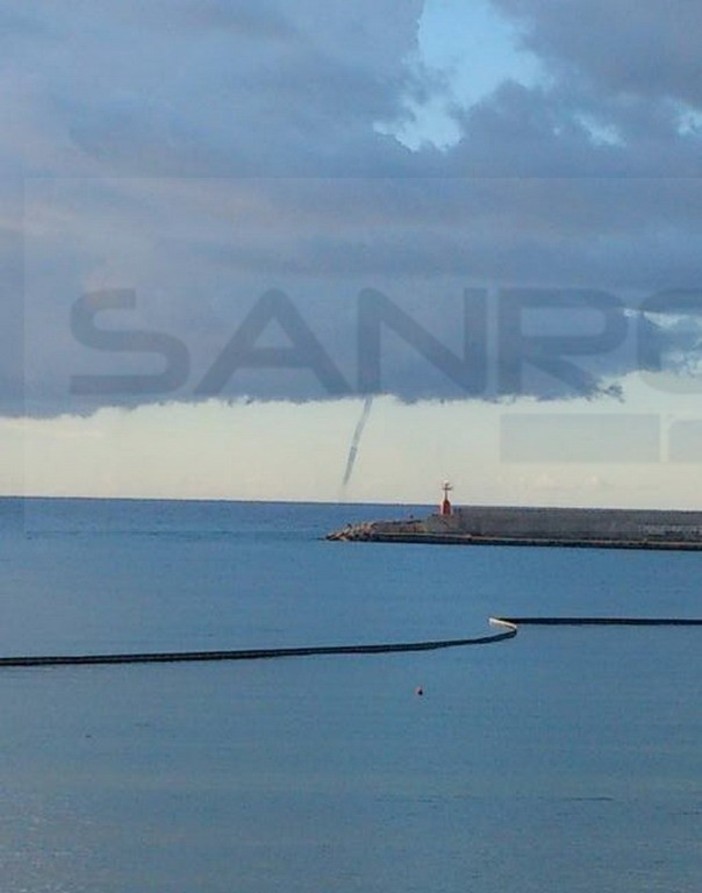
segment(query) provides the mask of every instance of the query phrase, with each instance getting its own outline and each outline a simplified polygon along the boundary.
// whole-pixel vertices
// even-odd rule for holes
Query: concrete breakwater
[[[372,521],[349,525],[328,535],[328,540],[476,545],[484,544],[562,546],[693,550],[702,549],[702,511],[610,509],[489,506],[455,507],[450,515],[432,514],[422,519]]]

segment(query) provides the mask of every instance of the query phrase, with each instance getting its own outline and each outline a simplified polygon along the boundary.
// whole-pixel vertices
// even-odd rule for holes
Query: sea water
[[[0,889],[5,893],[146,893],[239,893],[356,891],[626,893],[699,891],[702,880],[702,713],[699,707],[701,630],[693,628],[526,628],[506,643],[423,653],[302,658],[255,662],[0,669]],[[61,500],[0,501],[0,653],[4,655],[196,650],[408,641],[485,635],[489,615],[701,616],[698,554],[672,552],[334,543],[321,539],[327,531],[357,520],[425,514],[422,508],[234,503]]]

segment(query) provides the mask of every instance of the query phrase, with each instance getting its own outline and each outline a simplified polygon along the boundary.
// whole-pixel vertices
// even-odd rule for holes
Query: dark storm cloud
[[[271,181],[236,187],[239,192],[256,196],[270,210],[257,227],[249,225],[240,237],[190,243],[190,249],[233,269],[289,278],[325,274],[335,279],[378,276],[399,282],[408,276],[423,279],[444,276],[462,277],[456,281],[473,282],[614,287],[621,290],[664,288],[677,276],[679,284],[693,284],[702,272],[702,183],[695,180],[550,178],[503,179]],[[177,250],[188,250],[188,244],[180,243]]]
[[[55,120],[58,133],[42,133],[28,160],[28,173],[95,173],[143,176],[328,176],[395,174],[412,165],[412,154],[393,139],[374,133],[373,124],[378,119],[396,119],[405,114],[403,94],[418,80],[406,60],[415,40],[421,0],[404,3],[400,14],[389,0],[352,4],[299,0],[293,5],[275,1],[259,7],[240,2],[159,2],[147,4],[100,2],[59,10],[34,8],[34,14],[56,38],[49,52],[43,44],[17,46],[4,62],[9,82],[23,80],[28,69],[45,124]],[[62,138],[71,142],[75,151],[56,155]]]
[[[21,414],[24,409],[24,399],[23,302],[22,233],[17,230],[0,228],[0,268],[2,275],[0,282],[0,410],[14,414]]]
[[[638,96],[650,99],[675,99],[697,106],[702,102],[702,60],[699,53],[702,42],[702,17],[698,4],[684,0],[598,0],[555,2],[551,0],[493,0],[496,6],[524,25],[524,44],[539,56],[571,77],[588,78],[601,90],[610,95]]]
[[[494,0],[496,6],[519,26],[522,46],[540,58],[545,74],[542,84],[530,87],[507,82],[475,108],[455,112],[466,137],[455,155],[465,173],[535,176],[698,177],[702,171],[699,121],[695,114],[702,101],[702,65],[699,54],[702,37],[702,17],[696,5],[682,0],[670,3],[597,0],[557,3],[546,0]]]
[[[53,342],[31,352],[39,368],[50,369],[53,385],[70,393],[70,375],[152,374],[167,357],[160,347],[148,349],[139,339],[157,333],[178,341],[188,353],[189,367],[171,389],[152,392],[134,382],[121,393],[110,390],[111,399],[139,400],[248,394],[260,397],[325,397],[362,390],[371,375],[373,386],[411,399],[527,393],[545,397],[598,394],[610,387],[603,380],[630,370],[636,361],[633,340],[640,327],[632,316],[651,288],[694,284],[699,273],[702,224],[691,211],[675,216],[666,182],[603,181],[374,181],[370,180],[153,181],[66,182],[37,204],[35,228],[70,207],[74,214],[29,263],[29,334],[53,330]],[[131,284],[138,294],[133,306],[103,308],[87,326],[92,333],[72,338],[67,323],[78,295],[114,282]],[[502,328],[491,335],[476,298],[463,308],[464,288],[510,287],[504,295],[490,296],[490,312]],[[340,375],[328,376],[309,343],[312,334]],[[288,299],[266,314],[261,302],[272,287],[281,290]],[[72,244],[81,244],[83,255],[71,268],[58,266]],[[122,331],[122,347],[110,346],[94,330]],[[377,303],[369,309],[359,297],[367,288],[376,289]],[[652,216],[658,199],[669,212],[664,225]],[[214,365],[219,363],[215,386],[200,386]],[[441,217],[442,193],[451,190],[450,213]],[[476,370],[463,356],[466,335],[471,357],[483,364]],[[565,372],[552,364],[557,354],[571,358]],[[499,309],[523,300],[527,303],[517,315]],[[593,289],[610,301],[604,308],[588,296]],[[636,200],[645,213],[630,217],[625,211]],[[366,369],[375,363],[383,367],[375,379]],[[687,269],[671,255],[671,245],[688,264]],[[107,398],[109,383],[91,399]],[[587,209],[598,193],[598,214]],[[123,197],[121,204],[110,201],[113,190]],[[498,384],[485,382],[485,366]],[[686,184],[691,206],[700,205]],[[264,354],[270,348],[298,353]],[[56,293],[56,281],[65,282],[65,291]],[[298,328],[287,326],[291,312]],[[123,200],[128,185],[132,203]]]
[[[209,2],[191,2],[177,12],[185,25],[221,31],[232,31],[238,36],[245,37],[254,40],[289,40],[298,33],[292,22],[278,10],[263,2],[258,2],[255,6],[245,0],[238,3],[227,2],[227,0],[209,0]]]
[[[702,154],[694,116],[700,81],[693,45],[701,27],[689,4],[494,0],[541,62],[546,76],[536,86],[507,81],[470,108],[452,106],[462,139],[446,152],[427,145],[414,152],[382,131],[411,118],[408,102],[449,101],[446,78],[417,62],[417,28],[423,3],[380,0],[245,3],[241,0],[97,1],[59,8],[39,3],[7,3],[1,111],[11,123],[0,151],[0,163],[9,183],[25,170],[25,213],[8,213],[5,286],[15,298],[2,373],[5,411],[12,409],[22,375],[31,412],[82,411],[103,404],[214,396],[202,383],[218,381],[217,396],[316,398],[360,390],[371,381],[407,399],[527,393],[542,397],[602,394],[638,364],[636,337],[667,339],[662,355],[669,367],[685,370],[679,354],[695,350],[695,314],[676,327],[637,315],[640,303],[662,289],[694,289],[702,280]],[[491,313],[499,315],[500,288],[542,289],[543,306],[524,313],[523,332],[501,339],[481,328],[479,299],[470,299],[468,323],[463,321],[465,288],[491,288]],[[360,294],[375,290],[382,342],[379,377],[358,367],[374,353],[361,345]],[[82,294],[131,288],[135,305],[103,310],[77,328],[71,313]],[[132,376],[81,395],[71,383],[87,376]],[[573,307],[573,291],[610,295],[611,313],[593,306]],[[273,368],[237,368],[231,353],[248,342],[249,362]],[[464,370],[464,327],[472,353],[489,371]],[[24,228],[25,268],[13,234]],[[553,359],[558,350],[570,356],[568,369]],[[266,304],[272,289],[286,300]]]

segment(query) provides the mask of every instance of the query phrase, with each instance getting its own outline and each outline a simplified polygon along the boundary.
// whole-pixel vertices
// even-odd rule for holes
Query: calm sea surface
[[[696,891],[702,889],[702,629],[525,628],[508,643],[429,653],[228,663],[0,670],[0,888],[3,893],[240,893],[357,891],[445,893],[631,893]],[[702,616],[701,555],[691,553],[327,543],[319,537],[349,521],[426,511],[372,506],[61,500],[0,501],[0,654],[23,654],[206,649],[412,640],[486,634],[490,614]]]

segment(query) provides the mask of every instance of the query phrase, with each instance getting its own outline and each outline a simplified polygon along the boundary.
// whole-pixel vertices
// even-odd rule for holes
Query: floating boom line
[[[364,655],[431,651],[504,642],[517,636],[520,626],[574,626],[695,627],[702,626],[702,619],[682,618],[578,617],[489,617],[489,624],[503,628],[503,632],[477,637],[397,643],[336,645],[205,651],[63,655],[37,655],[0,657],[0,668],[163,663],[188,662],[240,661],[304,657],[344,655]]]
[[[70,655],[0,657],[0,668],[16,667],[154,663],[225,661],[238,661],[330,655],[356,655],[428,651],[495,643],[512,638],[516,635],[516,629],[480,637],[400,643],[362,644],[322,646],[286,647],[266,649],[250,649],[211,651]]]

